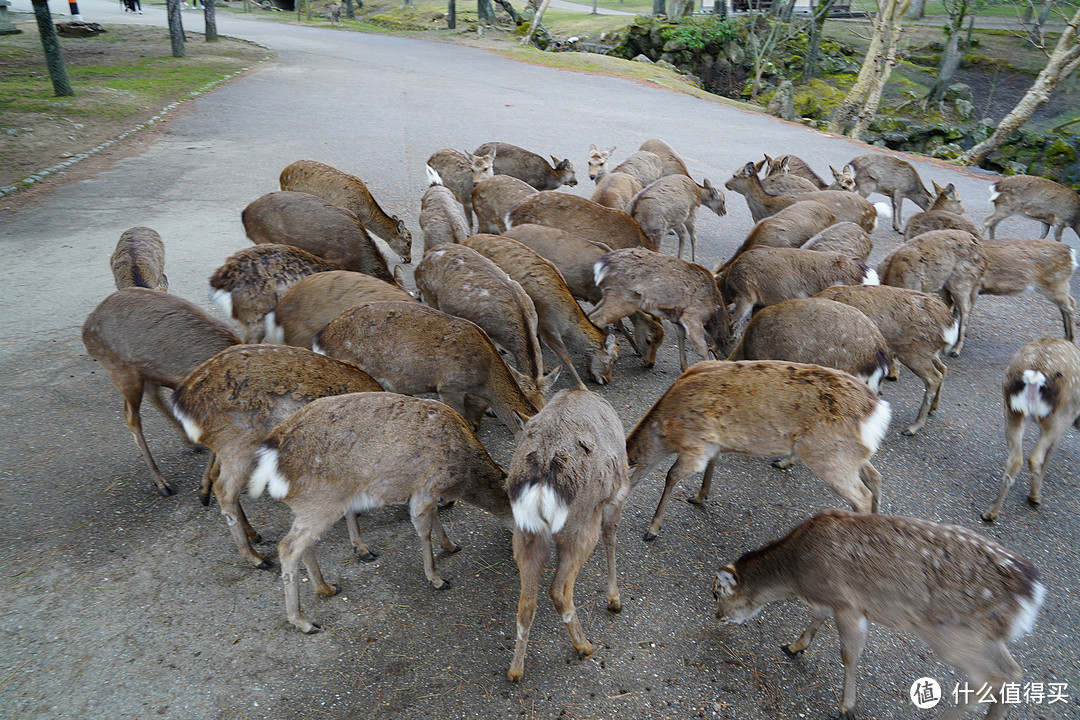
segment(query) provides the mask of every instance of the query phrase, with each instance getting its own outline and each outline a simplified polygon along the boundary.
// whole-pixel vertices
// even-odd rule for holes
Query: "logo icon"
[[[930,709],[934,707],[941,701],[942,697],[940,685],[935,679],[927,677],[921,677],[912,684],[909,692],[909,696],[913,704],[920,709]]]

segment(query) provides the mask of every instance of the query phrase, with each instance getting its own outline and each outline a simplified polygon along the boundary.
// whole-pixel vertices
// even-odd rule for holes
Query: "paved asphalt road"
[[[573,160],[581,175],[576,194],[590,194],[585,162],[589,143],[616,147],[619,159],[653,136],[681,150],[693,175],[721,185],[736,167],[767,154],[796,153],[822,172],[868,150],[863,144],[629,80],[536,67],[465,47],[220,16],[219,31],[269,45],[278,59],[186,105],[153,146],[48,192],[0,199],[0,236],[6,256],[0,274],[0,528],[0,710],[6,717],[131,718],[454,717],[823,717],[834,712],[841,679],[834,631],[822,632],[816,651],[793,663],[775,649],[796,636],[806,615],[793,604],[779,604],[744,627],[719,628],[710,616],[709,578],[713,569],[837,501],[804,468],[782,477],[761,459],[730,459],[705,512],[673,502],[661,538],[645,546],[640,539],[658,493],[655,477],[630,498],[619,536],[625,611],[616,622],[602,610],[601,562],[591,561],[578,585],[578,602],[601,649],[587,661],[574,660],[564,633],[543,601],[521,686],[505,683],[517,582],[505,532],[466,507],[453,510],[451,533],[466,533],[466,552],[440,560],[462,584],[447,596],[423,587],[411,529],[398,510],[381,511],[366,521],[383,556],[374,566],[350,562],[339,532],[318,547],[325,568],[348,592],[323,601],[302,590],[302,602],[329,630],[305,639],[282,622],[280,579],[245,567],[227,540],[219,515],[194,502],[200,462],[149,409],[145,412],[149,443],[180,493],[158,498],[124,425],[118,395],[80,343],[79,329],[88,312],[113,289],[107,258],[124,228],[154,227],[166,241],[171,292],[204,303],[207,276],[231,253],[246,246],[239,211],[259,195],[274,190],[280,168],[301,157],[327,162],[363,177],[388,213],[399,214],[421,242],[417,220],[426,158],[439,147],[471,148],[497,139]],[[1050,594],[1035,634],[1014,644],[1028,681],[1063,682],[1080,690],[1077,524],[1080,448],[1073,432],[1050,463],[1042,509],[1025,507],[1023,475],[992,528],[978,522],[1004,464],[999,377],[1010,356],[1028,339],[1062,334],[1057,310],[1041,298],[980,298],[963,357],[951,361],[940,409],[916,439],[898,435],[917,410],[922,385],[908,372],[883,390],[894,409],[893,427],[875,461],[885,478],[885,510],[970,526],[1028,555],[1042,570]],[[913,639],[875,630],[859,672],[864,718],[919,718],[905,699],[911,681],[926,673],[953,687],[949,674]],[[652,372],[625,350],[606,395],[620,411],[627,430],[678,374],[671,341]],[[699,260],[710,266],[730,255],[753,225],[743,198],[731,193],[726,218],[700,212]],[[988,213],[987,174],[913,158],[925,181],[954,182],[976,221]],[[81,0],[87,21],[164,23],[164,11],[152,6],[142,17],[125,16],[116,2]],[[282,537],[290,520],[280,507],[266,500],[250,503],[252,520],[271,541]],[[1063,705],[1019,705],[1011,717],[1077,718],[1078,695]],[[484,437],[503,464],[511,452],[506,431],[487,422]],[[885,221],[874,233],[874,263],[900,241]],[[1014,218],[999,227],[1000,236],[1035,237],[1036,223]],[[198,31],[201,13],[185,12],[187,29]]]

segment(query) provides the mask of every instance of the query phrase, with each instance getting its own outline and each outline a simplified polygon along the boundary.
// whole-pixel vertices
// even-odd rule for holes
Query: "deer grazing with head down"
[[[538,224],[565,230],[592,241],[602,243],[614,249],[641,247],[656,251],[657,246],[628,213],[603,206],[585,198],[563,192],[545,191],[529,197],[513,208],[507,215],[505,222],[507,228],[523,224]]]
[[[378,392],[382,387],[357,366],[299,348],[275,345],[240,345],[221,352],[201,364],[180,383],[171,399],[173,415],[181,422],[190,441],[203,444],[214,452],[214,460],[204,477],[199,499],[207,506],[212,487],[237,549],[255,567],[265,569],[271,566],[250,544],[259,541],[259,535],[251,526],[240,503],[240,496],[247,482],[253,455],[270,430],[302,406],[316,398],[353,392]],[[362,559],[374,559],[355,531],[355,516],[350,514],[350,535]]]
[[[462,499],[508,521],[511,515],[505,487],[505,474],[491,458],[460,415],[438,401],[379,392],[347,394],[315,400],[289,416],[271,432],[256,453],[248,491],[255,498],[264,492],[290,506],[295,516],[288,534],[278,543],[288,621],[304,633],[315,633],[321,628],[306,617],[300,607],[297,574],[303,558],[316,595],[333,596],[337,589],[325,581],[314,554],[314,544],[341,516],[392,504],[408,504],[410,517],[420,539],[425,576],[436,590],[451,586],[435,569],[431,538],[433,534],[445,550],[455,553],[461,548],[448,537],[437,516],[437,502]]]
[[[725,187],[744,196],[755,222],[774,214],[783,208],[800,201],[815,200],[827,206],[834,214],[837,221],[848,221],[857,223],[870,233],[876,225],[877,211],[874,206],[858,194],[843,190],[821,190],[814,192],[807,192],[780,194],[772,194],[766,191],[756,171],[755,164],[751,162],[736,171],[730,179],[725,183]]]
[[[817,233],[800,246],[802,249],[818,251],[833,252],[843,255],[857,258],[865,263],[873,249],[873,244],[867,232],[859,225],[849,222],[844,222],[831,225]]]
[[[666,319],[676,326],[681,369],[685,372],[687,365],[685,342],[688,335],[696,351],[707,358],[711,350],[717,358],[726,356],[732,344],[730,316],[715,280],[707,270],[699,265],[643,248],[632,248],[612,252],[600,258],[594,267],[596,283],[602,293],[602,299],[589,314],[589,319],[599,327],[604,327],[638,311]]]
[[[609,612],[621,611],[615,559],[616,535],[623,503],[630,488],[622,423],[611,405],[595,393],[584,390],[562,390],[528,422],[513,457],[506,483],[514,519],[513,553],[519,569],[521,590],[518,607],[515,649],[508,676],[514,682],[522,677],[527,643],[536,608],[539,582],[552,545],[556,548],[558,566],[549,592],[555,608],[568,630],[575,650],[586,657],[595,649],[585,635],[576,612],[573,595],[575,580],[602,533],[607,559],[607,595]]]
[[[438,245],[448,243],[460,243],[470,234],[471,216],[467,218],[451,190],[443,185],[442,178],[428,165],[429,186],[422,195],[419,221],[425,252]]]
[[[518,433],[526,421],[544,405],[544,395],[526,377],[505,363],[488,335],[476,324],[415,302],[381,301],[366,303],[349,309],[334,319],[316,336],[313,349],[317,352],[357,364],[387,391],[411,395],[433,392],[445,403],[466,418],[472,427],[478,428],[488,406],[512,433]]]
[[[160,396],[160,388],[174,388],[198,365],[219,352],[241,342],[228,326],[189,301],[169,294],[145,288],[127,288],[110,294],[89,315],[82,328],[82,340],[89,354],[100,362],[123,397],[125,419],[149,469],[154,483],[162,495],[172,494],[174,490],[163,477],[150,452],[143,434],[140,407],[146,393],[164,416],[175,423],[175,419]]]
[[[601,385],[611,382],[613,366],[619,354],[614,335],[608,334],[592,324],[574,298],[557,268],[530,248],[512,239],[500,235],[476,234],[467,239],[465,245],[492,261],[518,283],[533,301],[537,316],[537,332],[539,339],[553,351],[568,371],[579,389],[586,389],[567,348],[567,344],[585,355],[591,379]]]
[[[382,253],[353,212],[312,194],[300,192],[280,191],[266,194],[249,204],[242,213],[242,221],[248,238],[255,244],[286,245],[304,250],[343,269],[366,273],[388,282],[396,282]]]
[[[800,247],[811,238],[835,223],[835,214],[826,206],[813,200],[808,200],[795,203],[756,223],[742,244],[729,260],[717,267],[715,274],[722,274],[727,267],[745,252],[751,248],[759,246],[782,247]]]
[[[905,240],[910,240],[921,234],[934,230],[962,230],[970,233],[977,239],[982,239],[979,229],[970,219],[963,215],[964,209],[954,185],[950,183],[944,187],[933,182],[935,194],[932,203],[925,211],[917,213],[910,218],[904,230]]]
[[[507,215],[518,205],[531,196],[540,192],[527,183],[509,175],[497,175],[482,180],[473,188],[472,204],[477,220],[477,232],[498,234],[507,231]]]
[[[691,502],[702,505],[709,494],[715,465],[725,451],[757,456],[782,455],[790,462],[801,459],[827,486],[861,512],[878,512],[882,477],[870,462],[887,430],[890,417],[889,404],[852,375],[821,366],[778,361],[702,361],[682,374],[636,425],[626,440],[633,488],[646,479],[657,466],[674,455],[676,459],[667,474],[663,493],[644,540],[657,537],[671,492],[681,480],[704,469],[703,483]]]
[[[367,186],[360,178],[323,163],[309,160],[298,160],[283,169],[279,181],[281,190],[309,193],[318,196],[355,214],[362,226],[384,240],[401,258],[405,264],[411,261],[412,236],[402,220],[395,216],[388,215],[375,200]]]
[[[1046,462],[1051,452],[1070,426],[1080,430],[1080,349],[1073,342],[1060,339],[1040,339],[1020,347],[1005,371],[1003,386],[1006,438],[1008,449],[1008,458],[997,496],[989,510],[982,515],[982,519],[989,522],[997,517],[1010,487],[1014,483],[1023,461],[1023,436],[1027,422],[1032,421],[1039,426],[1040,435],[1027,461],[1032,481],[1028,502],[1036,506],[1041,504],[1041,489]]]
[[[129,287],[140,287],[163,291],[168,291],[168,280],[164,273],[165,251],[163,242],[159,234],[151,228],[139,226],[127,229],[122,234],[109,261],[117,290]]]
[[[785,536],[739,558],[716,573],[713,584],[717,618],[724,623],[744,623],[770,602],[797,598],[811,607],[812,621],[799,638],[781,649],[791,657],[806,651],[818,629],[832,616],[838,631],[844,674],[840,719],[853,720],[856,701],[856,670],[871,622],[894,630],[915,632],[943,661],[967,675],[971,688],[996,687],[986,718],[1000,720],[1006,712],[1003,683],[1018,683],[1023,674],[1005,644],[1032,631],[1046,592],[1036,569],[1028,560],[993,541],[963,527],[898,516],[862,515],[832,509],[808,519]]]

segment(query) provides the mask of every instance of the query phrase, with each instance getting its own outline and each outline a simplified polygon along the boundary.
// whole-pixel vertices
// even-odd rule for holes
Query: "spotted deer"
[[[461,204],[466,221],[467,229],[471,231],[473,224],[473,209],[472,196],[475,186],[482,180],[493,176],[493,154],[475,155],[452,148],[442,148],[434,152],[428,159],[426,165],[441,178],[441,183],[452,192],[457,201]]]
[[[110,264],[117,290],[129,287],[140,287],[163,291],[168,291],[168,280],[164,272],[165,252],[164,244],[159,234],[150,227],[131,227],[123,232],[110,259]]]
[[[1039,221],[1042,225],[1041,240],[1048,236],[1050,228],[1054,229],[1055,240],[1060,242],[1065,228],[1069,227],[1080,237],[1080,195],[1074,190],[1046,178],[1024,175],[1019,175],[1004,178],[992,184],[990,198],[995,210],[983,220],[982,229],[992,240],[997,225],[1003,219],[1018,214]]]
[[[717,617],[720,622],[741,624],[755,616],[766,604],[785,599],[798,599],[811,607],[812,621],[796,641],[780,648],[791,657],[806,651],[819,628],[832,617],[838,630],[844,679],[840,718],[853,720],[856,701],[856,670],[871,622],[894,630],[914,632],[945,662],[968,676],[971,686],[997,688],[986,718],[1000,720],[1006,713],[1002,684],[1021,680],[1022,673],[1005,644],[1033,630],[1046,591],[1032,562],[988,538],[962,527],[897,516],[861,515],[831,509],[802,522],[787,535],[745,555],[718,570],[712,583]],[[967,709],[965,702],[950,718]]]
[[[890,197],[892,208],[892,225],[895,231],[902,232],[902,205],[904,198],[911,201],[924,211],[928,210],[934,198],[926,188],[914,167],[909,163],[894,156],[880,153],[869,153],[856,156],[849,163],[854,172],[854,182],[858,193],[865,198],[872,193],[879,193]]]
[[[436,590],[448,589],[452,584],[436,572],[431,541],[432,534],[449,553],[461,549],[443,530],[436,511],[440,497],[445,501],[462,499],[508,521],[511,515],[505,484],[506,473],[493,461],[460,414],[438,401],[380,392],[323,397],[304,406],[274,428],[256,452],[248,493],[257,498],[264,492],[289,506],[294,515],[290,530],[278,544],[288,621],[307,635],[322,629],[303,614],[299,601],[298,580],[299,561],[303,559],[315,592],[321,596],[333,596],[338,590],[325,581],[314,553],[314,544],[342,516],[387,505],[408,505],[410,517],[419,537],[425,577]]]
[[[703,485],[690,502],[702,505],[708,497],[716,464],[725,451],[757,456],[782,455],[791,461],[801,460],[834,492],[847,500],[859,512],[878,512],[882,477],[870,462],[887,430],[890,418],[890,405],[852,375],[821,366],[780,361],[700,362],[682,374],[644,416],[626,439],[632,488],[644,481],[661,463],[673,456],[677,457],[667,474],[663,493],[644,539],[649,542],[657,537],[671,492],[681,480],[704,469]]]
[[[481,145],[474,151],[472,155],[491,155],[493,159],[493,173],[513,176],[527,183],[538,190],[555,190],[564,185],[573,186],[578,184],[573,166],[569,159],[559,159],[551,155],[553,166],[549,165],[543,157],[525,149],[505,142],[489,142]]]

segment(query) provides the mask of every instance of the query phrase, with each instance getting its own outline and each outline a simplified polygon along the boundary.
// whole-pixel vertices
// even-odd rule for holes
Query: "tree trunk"
[[[1013,133],[1020,129],[1041,105],[1047,102],[1050,96],[1060,83],[1080,68],[1080,45],[1077,37],[1080,26],[1080,9],[1078,9],[1059,38],[1046,66],[1039,74],[1032,86],[1012,111],[1002,120],[989,138],[971,148],[956,161],[960,164],[966,165],[978,164],[1003,145]]]
[[[479,21],[489,23],[495,20],[495,14],[491,0],[477,0],[478,16]]]
[[[532,20],[529,30],[526,35],[521,44],[523,45],[528,44],[533,41],[533,37],[539,30],[541,26],[542,17],[549,4],[550,0],[543,0],[536,12]]]
[[[33,0],[32,4],[50,77],[52,82],[55,97],[74,96],[75,93],[70,83],[58,38],[47,1]]]
[[[665,11],[665,0],[653,0],[653,4],[652,13],[653,16],[664,15]]]
[[[169,32],[172,49],[172,56],[176,58],[182,58],[186,56],[185,42],[180,4],[180,0],[167,0],[167,13]]]
[[[896,62],[896,46],[902,29],[900,19],[910,4],[910,0],[878,0],[878,10],[874,23],[870,44],[854,86],[834,112],[827,127],[829,132],[844,134],[854,121],[850,136],[857,139],[862,136],[876,112],[882,92]]]
[[[448,29],[456,29],[456,0],[449,0],[448,9]]]
[[[494,0],[494,2],[504,9],[511,17],[516,26],[520,26],[526,21],[516,10],[510,3],[509,0]]]
[[[218,41],[219,37],[216,25],[216,13],[215,0],[203,0],[205,32],[205,42],[213,42]]]
[[[818,61],[820,54],[820,47],[824,24],[832,8],[834,0],[823,0],[814,10],[812,20],[808,28],[808,48],[803,67],[802,80],[809,80],[815,78],[818,73]]]
[[[912,19],[922,19],[925,14],[925,0],[912,0],[910,7],[905,16]]]
[[[946,30],[947,36],[947,42],[939,63],[937,75],[926,97],[927,102],[940,102],[943,98],[946,90],[960,64],[961,56],[959,45],[959,38],[963,17],[952,18]]]
[[[347,19],[354,20],[356,19],[355,12],[355,8],[353,0],[344,0],[344,14]],[[362,0],[359,4],[359,7],[363,7]]]

